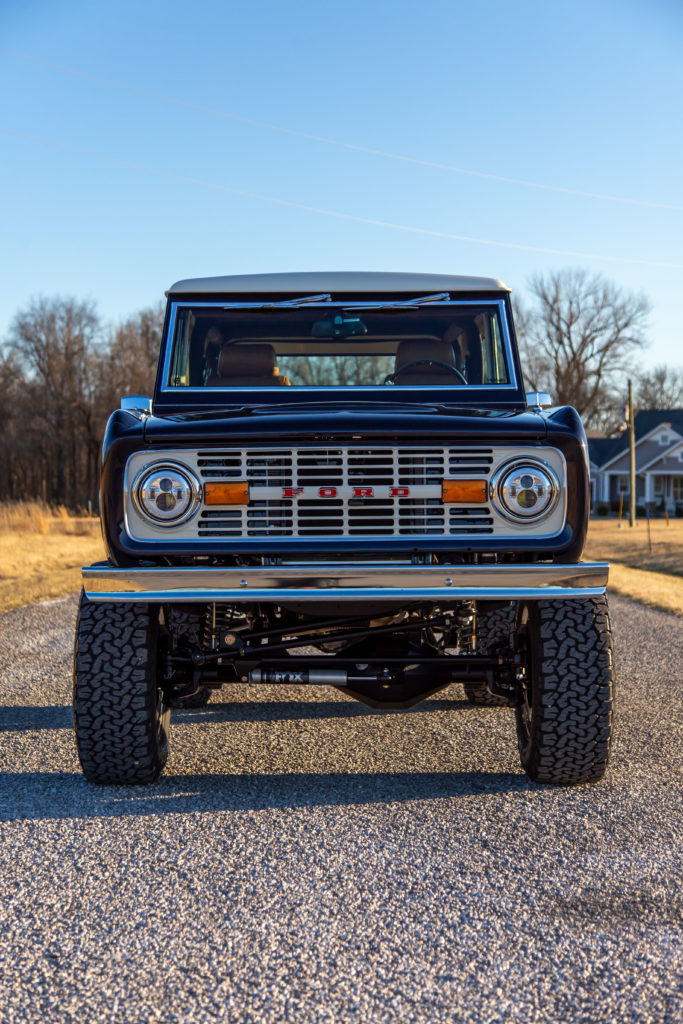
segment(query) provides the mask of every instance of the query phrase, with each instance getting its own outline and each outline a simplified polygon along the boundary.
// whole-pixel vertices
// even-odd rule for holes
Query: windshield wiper
[[[450,301],[450,293],[444,292],[405,300],[396,300],[384,302],[377,302],[357,303],[343,308],[346,310],[353,311],[369,309],[394,309],[398,310],[415,308],[432,303],[440,303]]]
[[[296,308],[310,304],[314,304],[331,302],[331,294],[327,293],[314,295],[276,302],[268,302],[242,303],[230,305],[224,305],[222,309],[232,309],[237,307],[242,309],[277,309]]]
[[[441,303],[450,301],[450,294],[445,292],[403,300],[395,300],[359,302],[343,306],[344,311],[373,310],[395,310],[412,309],[434,303]],[[293,309],[308,305],[330,303],[333,297],[328,292],[320,294],[279,301],[227,304],[222,306],[223,309],[260,310],[272,310]]]

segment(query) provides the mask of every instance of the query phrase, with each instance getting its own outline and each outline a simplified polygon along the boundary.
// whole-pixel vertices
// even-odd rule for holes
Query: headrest
[[[265,343],[226,344],[221,350],[217,368],[217,375],[222,378],[237,377],[270,377],[275,375],[275,354],[273,346]]]
[[[401,341],[397,347],[395,367],[397,372],[411,362],[421,362],[421,365],[412,366],[405,372],[418,374],[430,372],[430,369],[423,360],[436,360],[454,367],[456,366],[454,351],[451,343],[446,341],[429,339],[428,341],[410,340]]]
[[[224,337],[220,330],[215,326],[211,326],[206,333],[205,338],[205,348],[209,345],[221,346],[224,342]]]

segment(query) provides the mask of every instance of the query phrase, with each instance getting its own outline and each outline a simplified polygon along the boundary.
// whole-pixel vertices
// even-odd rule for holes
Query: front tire
[[[518,741],[522,766],[532,781],[560,785],[594,782],[603,777],[609,757],[612,733],[614,689],[614,664],[612,638],[607,599],[600,598],[532,602],[522,607],[519,625],[522,643],[527,652],[522,704],[516,709]]]
[[[159,642],[159,607],[151,604],[91,602],[82,593],[77,626],[74,659],[73,696],[75,735],[81,766],[88,781],[99,784],[142,784],[155,782],[167,760],[170,711],[164,706],[157,678],[157,658]]]

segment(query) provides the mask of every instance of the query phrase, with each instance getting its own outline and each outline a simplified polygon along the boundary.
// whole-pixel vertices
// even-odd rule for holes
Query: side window
[[[500,327],[500,322],[496,316],[491,319],[492,329],[493,353],[493,371],[492,382],[497,383],[504,383],[508,380]]]
[[[508,379],[499,320],[496,316],[486,315],[476,316],[476,322],[479,328],[482,348],[483,374],[482,383],[487,384],[496,384],[507,383]]]
[[[195,317],[191,310],[180,309],[177,314],[178,318],[175,330],[175,343],[169,383],[175,387],[186,387],[190,385],[189,372],[190,339],[194,327]]]

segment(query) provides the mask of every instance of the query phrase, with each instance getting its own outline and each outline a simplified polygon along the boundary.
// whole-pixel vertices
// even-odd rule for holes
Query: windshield
[[[499,302],[448,304],[413,309],[371,308],[345,306],[227,308],[218,304],[176,304],[172,344],[165,385],[171,388],[309,388],[378,386],[385,387],[451,387],[511,385],[511,373]]]

